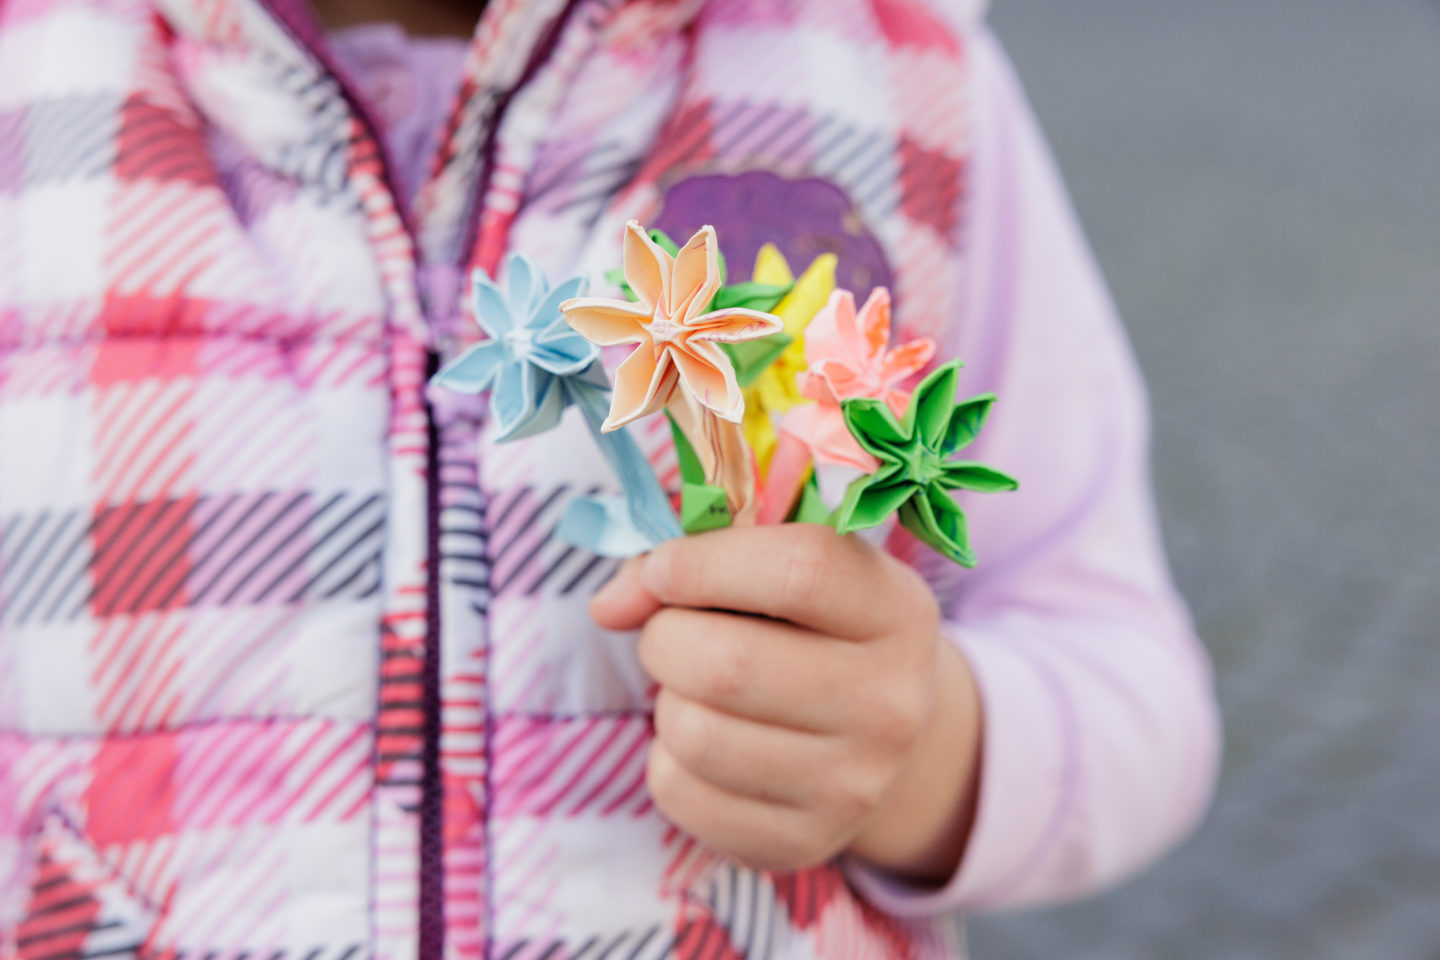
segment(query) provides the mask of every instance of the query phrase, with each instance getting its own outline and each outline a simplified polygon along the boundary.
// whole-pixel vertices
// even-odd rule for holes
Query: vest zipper
[[[439,431],[433,407],[427,399],[426,514],[426,605],[423,678],[422,768],[419,835],[418,960],[443,960],[445,926],[444,905],[443,796],[439,746],[442,718],[440,687],[440,528]],[[305,0],[258,0],[287,33],[336,83],[339,93],[377,150],[381,176],[414,251],[417,299],[428,322],[430,314],[426,285],[420,280],[421,250],[406,198],[395,180],[393,166],[379,124],[325,49],[323,32]],[[518,80],[497,99],[481,149],[482,158],[463,241],[459,248],[461,270],[478,242],[486,194],[493,178],[499,129],[515,94],[528,84],[552,55],[581,0],[568,0],[534,45]],[[490,890],[485,891],[485,957],[490,957],[494,942]],[[440,355],[432,348],[427,349],[426,378],[432,376],[439,366]],[[491,856],[487,795],[484,834],[487,864]]]
[[[422,793],[420,812],[420,855],[418,945],[418,960],[440,960],[443,954],[445,930],[444,901],[443,796],[439,747],[442,718],[440,687],[440,532],[439,431],[434,409],[427,399],[426,525],[427,529],[426,629],[424,650],[423,685]],[[439,355],[433,350],[427,352],[426,381],[439,369]]]
[[[426,468],[426,605],[422,684],[421,794],[419,816],[418,960],[442,960],[444,943],[443,810],[439,757],[441,715],[439,658],[440,632],[439,599],[440,528],[439,433],[433,408],[426,399],[427,441]],[[421,282],[421,249],[411,216],[408,200],[394,176],[394,169],[382,131],[362,97],[353,89],[325,47],[323,31],[305,0],[258,0],[299,47],[307,52],[334,82],[341,97],[377,152],[381,179],[393,203],[402,228],[410,239],[416,276],[415,292],[423,317],[429,320],[430,311],[425,284]],[[434,349],[426,349],[426,381],[438,369],[439,357]]]

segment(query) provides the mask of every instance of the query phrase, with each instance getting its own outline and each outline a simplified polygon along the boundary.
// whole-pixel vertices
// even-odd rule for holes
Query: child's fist
[[[784,870],[812,866],[847,848],[889,866],[943,874],[958,851],[928,869],[960,810],[971,770],[948,736],[937,738],[938,702],[958,663],[968,693],[968,676],[958,655],[939,639],[937,606],[926,584],[911,569],[855,537],[841,537],[825,526],[789,525],[729,529],[666,542],[646,557],[630,562],[594,599],[591,611],[598,624],[611,629],[642,629],[638,656],[660,688],[656,699],[656,740],[649,760],[649,785],[656,804],[672,821],[711,847],[753,866]],[[935,786],[935,771],[916,770],[928,756],[927,745],[954,752],[938,762],[961,771]],[[977,718],[968,719],[963,735],[974,740]]]

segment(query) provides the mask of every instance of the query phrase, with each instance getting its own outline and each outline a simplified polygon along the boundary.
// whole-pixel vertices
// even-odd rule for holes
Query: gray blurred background
[[[991,21],[1017,63],[1123,312],[1153,393],[1157,481],[1170,556],[1217,664],[1219,694],[1227,719],[1227,758],[1215,808],[1199,834],[1159,868],[1102,899],[1072,908],[976,921],[970,926],[974,960],[1291,960],[1432,960],[1440,957],[1440,5],[1436,0],[994,0]]]

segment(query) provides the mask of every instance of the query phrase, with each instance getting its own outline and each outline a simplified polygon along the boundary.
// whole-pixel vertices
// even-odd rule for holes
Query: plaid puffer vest
[[[444,145],[415,204],[396,197],[373,122],[333,68],[309,10],[291,0],[8,0],[0,5],[0,958],[131,956],[222,960],[323,960],[490,957],[511,960],[943,956],[958,950],[943,923],[900,923],[864,903],[833,865],[793,875],[759,874],[716,859],[663,821],[644,790],[650,692],[628,637],[601,634],[588,619],[585,601],[613,567],[551,535],[567,497],[611,482],[578,425],[500,448],[488,439],[484,406],[437,409],[426,397],[427,373],[472,338],[459,278],[521,249],[556,278],[615,266],[622,222],[634,215],[678,234],[713,221],[734,264],[772,240],[798,265],[826,249],[840,253],[843,285],[891,284],[904,334],[945,336],[956,312],[967,145],[966,33],[977,12],[933,0],[490,0],[474,39]],[[673,453],[654,430],[642,438],[660,473],[674,480]]]

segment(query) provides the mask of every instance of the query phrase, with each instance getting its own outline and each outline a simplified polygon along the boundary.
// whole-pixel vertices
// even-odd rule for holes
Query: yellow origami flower
[[[752,277],[753,282],[779,286],[794,285],[774,310],[792,341],[782,354],[743,391],[745,410],[743,425],[746,438],[755,454],[759,470],[765,472],[777,444],[777,433],[770,413],[782,414],[797,404],[810,401],[798,390],[797,377],[808,369],[804,348],[804,329],[827,302],[836,284],[837,257],[833,254],[824,254],[816,258],[798,279],[794,278],[788,263],[776,247],[766,243],[759,252]]]
[[[635,351],[615,370],[611,409],[601,429],[608,432],[665,408],[681,389],[702,407],[728,422],[741,423],[745,405],[731,360],[718,345],[758,339],[782,330],[782,321],[776,316],[740,307],[705,312],[721,284],[718,241],[712,226],[702,227],[673,258],[656,244],[635,220],[626,225],[623,253],[624,276],[639,302],[597,298],[575,298],[559,306],[570,326],[599,346],[637,344]]]

